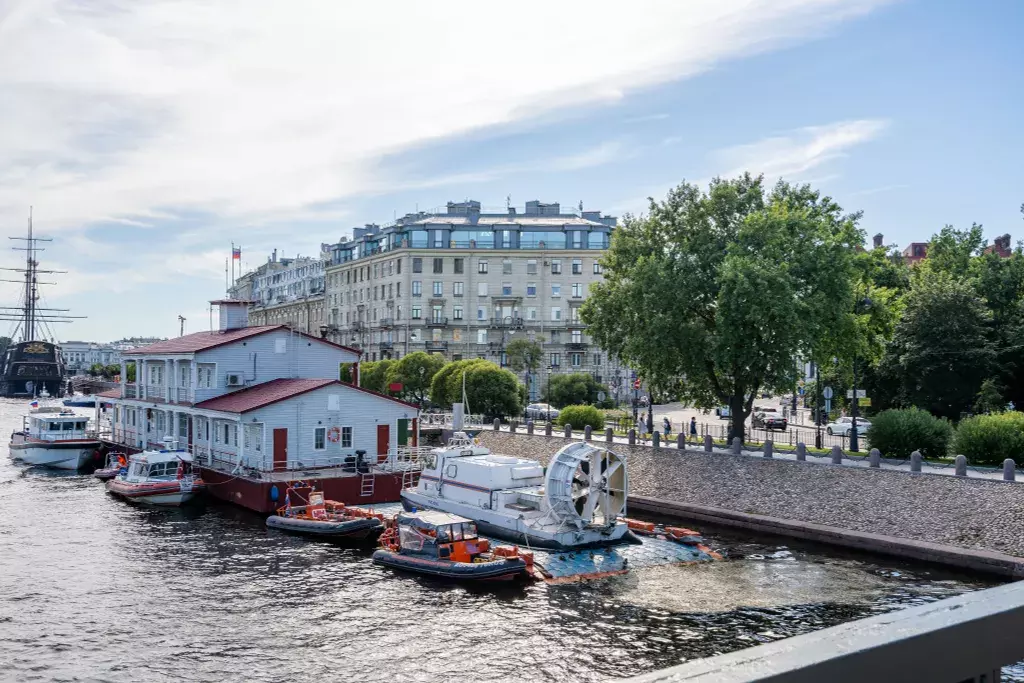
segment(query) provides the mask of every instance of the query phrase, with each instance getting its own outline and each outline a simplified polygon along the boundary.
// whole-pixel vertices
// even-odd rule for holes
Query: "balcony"
[[[394,348],[394,341],[381,341],[378,345],[380,350],[390,350]]]
[[[587,342],[581,341],[570,341],[565,344],[566,350],[571,350],[582,351],[587,349],[589,345]]]
[[[448,325],[448,317],[433,317],[427,321],[426,326],[429,328],[442,328]]]
[[[362,321],[353,321],[350,325],[350,329],[353,331],[365,331],[367,328],[366,323]]]
[[[500,328],[517,329],[522,329],[524,325],[524,320],[520,317],[504,316],[506,317],[492,317],[490,327]]]
[[[394,318],[382,318],[378,323],[379,327],[383,329],[392,329],[394,326]]]
[[[427,340],[425,344],[427,352],[436,351],[445,352],[448,348],[448,342],[440,340]]]
[[[567,326],[571,328],[580,329],[586,328],[586,324],[582,320],[578,319],[571,319],[566,322]]]

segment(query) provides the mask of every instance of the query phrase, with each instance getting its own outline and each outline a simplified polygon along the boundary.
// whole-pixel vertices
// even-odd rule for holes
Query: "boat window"
[[[60,431],[61,427],[59,422],[50,422],[48,428],[49,431]]]
[[[62,427],[63,431],[73,431],[75,427],[75,423],[71,422],[63,422]]]
[[[466,540],[473,539],[477,537],[477,531],[475,523],[467,522],[462,525],[463,533],[463,538]]]
[[[454,524],[450,527],[451,529],[452,541],[459,541],[463,540],[462,525],[460,524]]]
[[[424,457],[424,464],[425,468],[431,470],[436,469],[437,465],[437,455],[432,453]]]
[[[448,478],[455,478],[457,475],[457,465],[453,463],[447,466],[445,474]]]
[[[75,426],[76,429],[82,431],[86,430],[87,426],[87,422],[82,421],[84,422],[77,422]]]
[[[399,536],[400,544],[403,549],[416,550],[422,550],[425,542],[425,536],[416,529],[408,526],[403,526],[399,525]]]

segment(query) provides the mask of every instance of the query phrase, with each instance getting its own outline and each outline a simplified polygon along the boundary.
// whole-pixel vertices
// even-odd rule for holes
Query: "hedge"
[[[558,425],[563,426],[567,424],[571,425],[574,430],[583,430],[585,425],[590,425],[593,430],[599,430],[604,429],[605,423],[605,418],[600,409],[590,405],[572,405],[562,408],[556,421]]]
[[[883,411],[872,419],[870,429],[867,435],[872,447],[879,449],[883,456],[897,458],[908,458],[913,451],[919,451],[926,458],[942,458],[948,456],[950,443],[953,433],[953,428],[947,420],[933,416],[929,412],[915,408],[898,410],[896,409]]]
[[[971,464],[1000,466],[1006,458],[1011,458],[1019,464],[1024,464],[1024,412],[1006,412],[997,414],[974,416],[961,421],[954,436],[954,453],[965,455]]]

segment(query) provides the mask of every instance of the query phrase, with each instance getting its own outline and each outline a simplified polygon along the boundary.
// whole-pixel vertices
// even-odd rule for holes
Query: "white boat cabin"
[[[538,461],[494,454],[466,439],[461,444],[454,438],[448,447],[435,449],[423,459],[423,467],[419,487],[422,493],[435,497],[442,490],[445,499],[468,504],[486,509],[521,508],[521,511],[538,510],[544,495],[544,469]]]
[[[23,427],[28,437],[36,440],[53,442],[91,439],[93,435],[89,433],[88,424],[88,419],[71,411],[58,408],[38,408],[25,417]]]
[[[170,481],[178,479],[192,472],[192,456],[185,451],[175,450],[164,451],[145,451],[130,457],[127,472],[123,479],[131,483],[140,483],[150,481]]]

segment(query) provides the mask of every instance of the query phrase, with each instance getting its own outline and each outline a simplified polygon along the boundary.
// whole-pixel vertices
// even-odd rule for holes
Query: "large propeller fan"
[[[572,523],[578,528],[592,524],[601,526],[613,524],[621,516],[625,514],[628,483],[625,463],[616,453],[584,443],[577,443],[565,447],[556,454],[549,465],[546,490],[549,506],[553,512],[560,515],[564,521]]]

